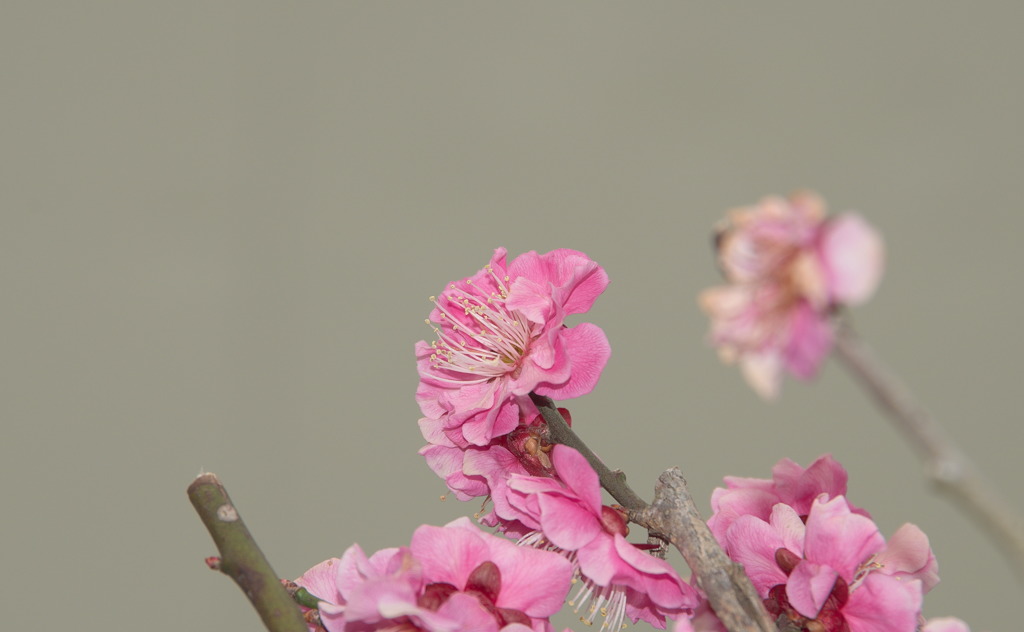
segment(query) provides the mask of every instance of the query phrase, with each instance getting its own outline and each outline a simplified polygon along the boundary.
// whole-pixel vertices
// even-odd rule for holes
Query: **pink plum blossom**
[[[659,628],[665,628],[664,617],[690,613],[699,603],[699,597],[693,588],[681,580],[675,570],[664,560],[651,556],[625,539],[628,531],[622,510],[602,504],[600,486],[597,475],[583,456],[569,446],[556,445],[550,454],[557,478],[514,475],[507,482],[509,503],[519,523],[535,531],[522,539],[521,543],[561,552],[575,563],[581,586],[569,602],[578,611],[589,603],[584,621],[591,624],[599,610],[606,617],[602,629],[618,630],[626,616],[635,621],[642,619]]]
[[[780,460],[772,469],[772,479],[725,477],[726,488],[717,488],[712,492],[711,503],[713,513],[708,522],[709,528],[728,553],[728,543],[725,537],[726,532],[735,519],[743,515],[752,515],[766,522],[777,502],[792,506],[799,516],[806,517],[814,501],[823,494],[828,498],[846,495],[848,475],[844,467],[829,454],[824,454],[806,468],[787,458]],[[868,515],[866,511],[850,506],[854,512]]]
[[[423,526],[416,530],[409,547],[385,549],[368,558],[357,545],[351,546],[341,559],[333,558],[312,568],[295,582],[319,598],[320,621],[327,632],[366,632],[401,629],[411,632],[549,632],[549,617],[559,609],[570,586],[573,570],[571,563],[558,555],[547,551],[520,547],[508,540],[483,532],[466,518],[461,518],[443,527]]]
[[[823,199],[806,191],[788,198],[768,197],[753,206],[732,211],[717,235],[719,263],[729,285],[711,288],[701,294],[698,302],[711,319],[711,338],[725,362],[737,362],[749,384],[766,399],[777,396],[784,371],[806,381],[815,376],[833,344],[834,330],[833,313],[839,306],[861,304],[872,295],[880,279],[884,260],[882,239],[858,214],[846,213],[826,218]]]
[[[537,412],[529,396],[531,392],[560,399],[574,398],[592,391],[611,353],[604,331],[589,322],[566,328],[564,321],[568,315],[587,311],[609,282],[603,268],[580,252],[561,248],[542,255],[529,251],[506,265],[506,250],[498,247],[489,264],[470,278],[450,283],[439,296],[431,298],[435,305],[427,322],[432,324],[437,339],[430,343],[422,341],[415,346],[420,381],[416,397],[429,424],[439,425],[454,443],[487,446],[494,438],[513,431],[522,417],[528,417]]]
[[[915,632],[919,616],[922,596],[937,580],[935,565],[926,537],[915,527],[905,530],[888,545],[871,518],[853,512],[843,496],[829,498],[824,494],[812,504],[805,522],[793,507],[780,503],[774,506],[767,521],[752,515],[739,516],[726,531],[730,557],[741,564],[764,600],[766,608],[773,617],[786,617],[799,628],[829,632]]]

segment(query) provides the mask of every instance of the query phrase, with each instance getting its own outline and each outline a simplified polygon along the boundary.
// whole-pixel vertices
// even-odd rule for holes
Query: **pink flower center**
[[[517,371],[521,360],[527,353],[532,336],[531,326],[520,314],[505,307],[505,301],[508,297],[507,276],[500,280],[489,264],[486,268],[498,289],[489,292],[475,284],[472,279],[466,280],[467,290],[459,290],[455,284],[450,285],[448,293],[430,299],[441,313],[442,327],[436,327],[427,319],[438,339],[431,343],[434,350],[431,356],[432,368],[465,374],[471,378],[441,380],[460,384],[484,382]]]

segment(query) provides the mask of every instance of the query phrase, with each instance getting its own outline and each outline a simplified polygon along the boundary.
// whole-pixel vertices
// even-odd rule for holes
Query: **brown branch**
[[[1019,579],[1024,580],[1024,519],[1000,496],[956,445],[932,415],[919,403],[902,383],[874,354],[868,346],[847,326],[843,325],[839,329],[834,350],[840,361],[872,396],[925,461],[928,476],[938,489],[946,494],[986,531],[1006,554],[1009,562]]]
[[[225,489],[215,474],[205,473],[196,478],[188,488],[188,496],[215,543],[220,553],[220,558],[207,558],[208,565],[230,576],[242,590],[259,614],[269,632],[307,632],[307,628],[300,610],[282,584],[252,537],[230,499]]]
[[[666,536],[681,553],[698,580],[717,616],[729,631],[739,631],[776,632],[777,628],[763,607],[763,602],[741,566],[729,559],[719,546],[707,525],[701,518],[689,492],[685,480],[678,468],[671,468],[661,475],[656,486],[654,502],[635,517],[638,523]]]
[[[670,542],[680,551],[719,618],[730,632],[778,632],[776,627],[765,610],[761,599],[740,565],[731,561],[720,548],[695,506],[682,476],[677,468],[670,469],[662,474],[656,487],[654,504],[649,505],[630,488],[622,471],[611,471],[566,423],[550,398],[530,394],[548,426],[550,440],[574,448],[584,456],[597,473],[602,486],[628,511],[630,519],[656,536]]]

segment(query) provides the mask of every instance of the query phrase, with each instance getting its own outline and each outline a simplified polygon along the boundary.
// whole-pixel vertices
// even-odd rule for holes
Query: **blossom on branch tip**
[[[882,273],[884,256],[881,236],[857,214],[846,213],[826,218],[823,199],[807,191],[787,198],[767,197],[754,206],[733,210],[716,236],[718,260],[728,285],[711,288],[701,294],[698,301],[711,320],[711,338],[725,362],[737,362],[749,384],[764,398],[776,397],[784,371],[804,380],[813,378],[833,344],[834,333],[833,312],[842,305],[854,305],[866,301],[876,289]]]
[[[483,532],[465,517],[441,527],[422,526],[416,530],[409,547],[385,549],[369,557],[355,544],[340,559],[332,558],[310,569],[295,582],[320,599],[319,609],[321,625],[329,632],[403,631],[410,632],[550,632],[549,617],[559,609],[569,588],[573,572],[572,565],[560,556],[550,552],[519,547],[506,539]]]
[[[563,324],[566,316],[587,311],[609,282],[603,268],[579,251],[559,249],[541,255],[531,251],[506,264],[506,249],[498,248],[488,265],[471,277],[449,284],[439,296],[430,298],[435,305],[427,321],[433,328],[437,339],[430,343],[422,341],[415,345],[420,382],[416,398],[425,417],[440,425],[454,442],[483,446],[515,429],[521,417],[537,413],[529,393],[564,399],[586,394],[594,388],[611,352],[602,329],[587,322],[569,328]]]
[[[625,539],[628,531],[623,511],[602,504],[599,478],[584,457],[568,446],[556,445],[550,454],[557,478],[514,475],[508,479],[508,501],[516,519],[532,532],[520,540],[522,544],[559,552],[574,562],[580,587],[568,603],[578,612],[585,608],[584,622],[591,624],[599,613],[606,618],[601,628],[617,632],[627,616],[634,622],[641,618],[659,628],[665,628],[664,616],[689,615],[699,602],[698,592],[680,578],[672,566],[662,559],[653,557]]]
[[[870,518],[853,512],[842,495],[829,499],[824,493],[811,507],[805,521],[792,506],[781,503],[775,504],[767,521],[752,515],[739,516],[726,531],[729,556],[743,566],[773,618],[783,617],[793,623],[796,629],[813,629],[822,632],[915,632],[923,595],[938,581],[937,568],[925,535],[913,525],[906,525],[887,543]]]

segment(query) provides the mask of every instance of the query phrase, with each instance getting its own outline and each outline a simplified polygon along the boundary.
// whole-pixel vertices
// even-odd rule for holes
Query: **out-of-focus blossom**
[[[970,632],[969,626],[963,621],[954,617],[940,617],[929,619],[921,629],[921,632]]]
[[[312,568],[295,582],[321,600],[318,608],[322,625],[329,632],[366,632],[401,629],[410,632],[549,632],[549,617],[559,609],[568,591],[573,573],[573,566],[560,556],[551,552],[520,547],[505,539],[485,533],[464,517],[442,527],[422,526],[415,531],[410,547],[385,549],[368,558],[356,544],[339,559],[328,560]]]
[[[602,505],[600,486],[597,475],[582,455],[568,446],[556,445],[550,455],[557,477],[512,476],[508,481],[508,501],[520,523],[536,531],[521,539],[521,543],[561,552],[576,564],[580,587],[569,603],[578,611],[585,608],[584,622],[592,623],[599,612],[606,618],[601,628],[617,632],[627,616],[633,621],[642,619],[659,628],[665,628],[665,615],[674,617],[691,612],[699,604],[699,597],[694,589],[683,581],[668,563],[641,550],[625,539],[628,530],[623,513],[615,507]]]
[[[828,498],[847,494],[847,471],[829,453],[820,457],[805,469],[788,458],[781,459],[772,469],[772,479],[747,478],[727,476],[724,480],[726,487],[714,489],[711,499],[713,514],[708,521],[709,528],[728,553],[728,544],[725,535],[730,525],[740,516],[752,515],[766,522],[774,506],[780,502],[791,506],[800,517],[807,517],[813,502],[823,494]],[[852,511],[869,517],[867,511],[851,506]]]
[[[737,517],[726,532],[730,557],[741,564],[764,600],[766,608],[773,617],[786,617],[799,627],[827,632],[915,632],[923,595],[938,580],[934,560],[925,536],[915,527],[907,528],[888,545],[871,518],[852,512],[843,495],[829,499],[823,494],[812,506],[805,522],[793,507],[780,503],[774,506],[767,521],[751,515]]]
[[[587,311],[609,282],[603,268],[579,251],[560,249],[541,255],[534,252],[525,253],[506,265],[506,249],[497,248],[489,264],[470,278],[451,283],[439,296],[431,298],[435,305],[427,322],[433,324],[437,340],[417,343],[416,352],[420,383],[416,397],[429,424],[439,425],[454,443],[486,446],[495,438],[515,430],[522,417],[530,417],[537,412],[529,396],[531,392],[559,399],[573,398],[592,391],[611,353],[608,342],[601,328],[587,322],[569,328],[563,324],[566,316]]]
[[[764,398],[776,397],[784,371],[804,380],[814,377],[833,343],[834,329],[832,314],[840,305],[855,305],[868,299],[876,288],[882,272],[884,255],[881,236],[859,216],[850,212],[826,218],[823,200],[812,193],[798,193],[787,199],[769,196],[753,206],[732,211],[717,234],[718,259],[728,285],[704,290],[698,301],[711,320],[711,337],[725,362],[737,362],[749,384]]]

